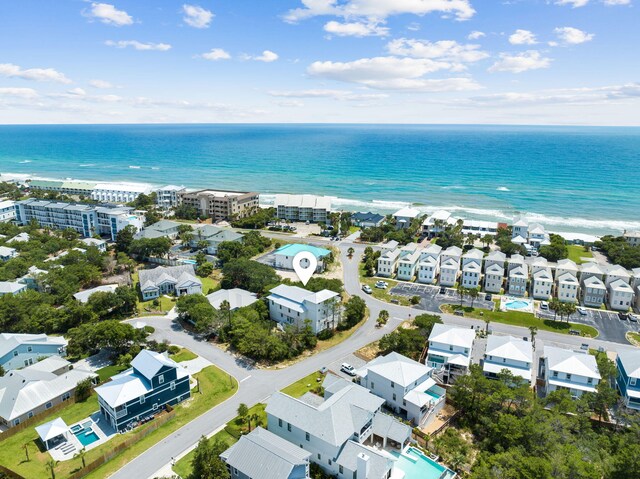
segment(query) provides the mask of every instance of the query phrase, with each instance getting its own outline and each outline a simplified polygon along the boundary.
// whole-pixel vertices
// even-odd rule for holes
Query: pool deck
[[[516,311],[523,312],[534,313],[534,301],[532,298],[524,297],[518,297],[505,295],[500,298],[500,311],[506,312],[507,311]],[[507,305],[510,302],[517,302],[528,303],[528,305],[523,307],[514,308]]]
[[[89,450],[102,445],[117,433],[101,416],[98,410],[89,417],[70,425],[67,440],[63,442],[54,448],[48,451],[52,458],[57,461],[64,461],[72,459],[81,449]],[[91,428],[98,436],[98,440],[84,447],[77,438],[71,431],[74,426],[79,425],[81,426],[91,420]]]

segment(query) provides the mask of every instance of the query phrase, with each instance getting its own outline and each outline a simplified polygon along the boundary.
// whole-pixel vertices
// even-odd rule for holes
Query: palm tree
[[[483,321],[485,322],[485,335],[488,335],[489,333],[489,327],[491,320],[489,317],[483,317]]]
[[[467,288],[459,284],[456,289],[460,299],[460,306],[464,305],[463,304],[464,297],[467,293]]]
[[[569,322],[569,320],[570,316],[576,312],[577,308],[575,303],[565,303],[564,312],[567,318],[567,322]]]
[[[532,349],[535,350],[535,336],[536,338],[538,328],[535,326],[530,326],[529,328],[531,337]]]
[[[256,413],[252,413],[250,417],[250,421],[253,421],[254,427],[255,428],[259,426],[260,426],[261,420],[260,415]],[[251,427],[249,423],[249,432],[251,431]]]
[[[471,307],[473,308],[474,303],[477,298],[479,297],[480,293],[479,288],[475,287],[477,288],[472,288],[467,290],[467,293],[471,300]]]
[[[248,406],[244,403],[242,403],[238,406],[237,413],[238,415],[242,423],[248,422],[247,421],[247,419],[249,414],[249,410]]]
[[[77,452],[74,456],[74,458],[77,457],[81,458],[82,466],[84,469],[86,466],[85,460],[86,450],[87,449],[83,448]]]
[[[353,247],[349,247],[347,251],[348,256],[350,259],[352,258],[355,251]]]
[[[485,234],[482,238],[482,242],[485,247],[489,247],[494,240],[493,236],[489,234]]]
[[[554,312],[554,321],[555,319],[556,321],[558,312],[559,306],[560,308],[562,304],[557,298],[553,298],[549,303],[549,308],[553,310]]]
[[[379,325],[383,325],[387,323],[389,318],[389,312],[386,310],[381,310],[378,317],[377,322]]]
[[[46,466],[50,471],[51,475],[51,479],[55,479],[55,468],[57,467],[58,463],[58,461],[57,461],[52,458],[47,461]]]
[[[228,319],[228,323],[230,326],[231,320],[231,309],[230,304],[227,300],[223,300],[220,304],[219,310],[220,309],[224,314],[225,312]]]

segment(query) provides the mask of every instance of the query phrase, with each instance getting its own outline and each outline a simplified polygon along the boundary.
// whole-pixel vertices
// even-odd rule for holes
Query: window
[[[629,384],[632,386],[635,386],[636,384],[637,379],[635,378],[630,378]]]
[[[32,352],[33,350],[32,346],[28,346],[27,350],[28,352]]]
[[[291,424],[289,423],[287,423],[287,429],[290,433],[292,429],[291,428]]]
[[[34,415],[33,411],[30,411],[28,414],[28,418],[32,418]]]
[[[310,433],[306,432],[305,435],[305,437],[306,441],[310,441]]]
[[[16,426],[20,424],[20,419],[15,419],[14,422],[14,426]]]
[[[158,379],[159,384],[163,384],[164,382],[164,376],[159,374]]]
[[[152,408],[153,410],[157,410],[158,408],[158,404],[156,403],[154,403]]]
[[[144,395],[142,396],[141,396],[139,400],[140,404],[144,404],[146,399]]]
[[[375,384],[374,386],[374,382],[372,382],[371,384],[371,388],[373,391]]]
[[[395,386],[393,381],[391,381],[391,388],[394,388]]]
[[[51,402],[47,402],[49,403],[45,403],[47,404],[45,405],[46,409],[48,409],[52,407],[52,403]]]
[[[278,423],[279,427],[283,427],[283,423],[282,419],[278,419]]]
[[[588,378],[587,381],[588,384],[592,384],[593,382],[593,378]]]
[[[15,349],[13,353],[14,357],[18,356],[18,351],[16,350]]]
[[[558,373],[557,371],[553,371],[553,377],[558,377]]]
[[[343,466],[341,465],[339,465],[339,472],[341,475],[344,471],[343,470]]]
[[[172,381],[170,384],[170,388],[172,391],[175,390],[175,381]]]
[[[396,401],[396,395],[397,394],[393,393],[393,400]]]
[[[569,380],[571,380],[572,376],[572,374],[568,373],[566,375],[566,379]]]
[[[321,460],[321,455],[319,452],[317,455],[318,460]]]

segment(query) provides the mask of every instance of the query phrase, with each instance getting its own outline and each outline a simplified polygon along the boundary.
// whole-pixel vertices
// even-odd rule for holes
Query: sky
[[[1,0],[0,5],[0,124],[84,123],[374,123],[604,125],[640,126],[640,0],[199,0],[194,3],[169,0],[106,0],[99,2],[80,0]]]

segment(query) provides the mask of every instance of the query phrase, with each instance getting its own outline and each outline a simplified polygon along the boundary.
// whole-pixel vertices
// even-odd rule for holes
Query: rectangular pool
[[[81,430],[74,432],[74,434],[78,440],[83,446],[87,446],[99,440],[99,436],[97,434],[93,429],[89,427],[90,428],[84,428]]]
[[[391,453],[397,458],[396,466],[405,473],[405,479],[448,479],[454,477],[455,473],[447,468],[437,463],[413,447],[409,447],[403,454],[395,451]]]

